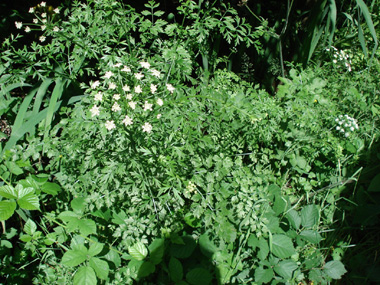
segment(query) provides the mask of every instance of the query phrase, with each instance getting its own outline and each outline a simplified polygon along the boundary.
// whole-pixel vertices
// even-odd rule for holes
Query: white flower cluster
[[[359,127],[357,123],[357,120],[351,117],[346,114],[347,115],[339,115],[339,117],[335,119],[336,124],[337,122],[336,130],[343,134],[345,137],[349,137],[352,132],[359,129]]]
[[[196,184],[195,184],[191,181],[190,180],[186,188],[186,194],[191,194],[195,192],[197,187]]]
[[[146,61],[141,61],[137,64],[124,65],[120,62],[110,65],[109,70],[105,71],[102,80],[98,80],[90,82],[90,92],[93,97],[94,103],[90,109],[92,117],[100,116],[101,113],[106,114],[102,117],[108,118],[104,124],[107,130],[111,131],[116,128],[118,124],[127,127],[138,124],[141,131],[150,134],[153,129],[153,125],[148,121],[151,113],[156,113],[155,119],[161,119],[161,113],[157,114],[156,110],[164,105],[163,97],[174,93],[175,89],[172,84],[160,84],[161,77],[161,73],[156,69],[151,68],[151,64]],[[121,59],[116,60],[121,61]]]
[[[334,64],[338,64],[339,63],[344,65],[350,73],[352,70],[351,65],[352,63],[351,58],[350,60],[349,55],[342,50],[339,50],[333,46],[332,45],[333,58],[334,56],[333,62]],[[331,50],[328,48],[325,50],[329,52]]]

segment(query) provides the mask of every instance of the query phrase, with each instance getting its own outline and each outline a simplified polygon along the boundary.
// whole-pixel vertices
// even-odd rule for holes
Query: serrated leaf
[[[330,277],[334,279],[339,279],[347,272],[342,262],[340,261],[334,260],[336,261],[331,261],[326,263],[323,268],[323,271]]]
[[[32,194],[32,192],[29,192],[29,193],[25,195],[21,198],[17,200],[18,205],[22,208],[28,210],[40,210],[39,199],[36,195]],[[31,189],[33,188],[28,188]],[[26,189],[28,189],[27,187]],[[34,193],[34,190],[33,191]]]
[[[103,279],[101,280],[106,280],[108,276],[109,272],[109,267],[107,262],[96,257],[91,257],[89,261],[89,265],[93,268],[98,278]]]
[[[81,234],[82,234],[85,236],[87,236],[91,234],[96,234],[97,231],[96,224],[93,220],[85,219],[81,219],[79,220],[78,221],[78,228]]]
[[[287,258],[294,254],[295,252],[294,246],[291,239],[288,237],[284,235],[273,235],[272,240],[272,253],[278,257],[281,258]]]
[[[259,248],[258,255],[259,259],[264,260],[265,260],[269,253],[269,248],[267,240],[261,237],[259,240]]]
[[[280,261],[274,268],[274,271],[281,276],[286,280],[290,280],[292,277],[293,273],[298,267],[295,261],[291,260],[282,260],[284,261]]]
[[[97,281],[96,276],[94,271],[91,267],[85,266],[83,266],[79,268],[75,274],[74,277],[73,281],[74,285],[96,285],[97,283]]]
[[[81,197],[79,197],[74,199],[73,199],[70,204],[75,213],[82,214],[86,205],[85,202],[85,198]]]
[[[41,186],[41,191],[48,194],[55,196],[56,195],[61,191],[61,187],[57,184],[55,183],[47,182]]]
[[[84,262],[87,258],[87,252],[88,251],[75,249],[76,250],[68,250],[63,256],[61,262],[64,265],[72,267],[76,266]]]
[[[164,255],[164,239],[155,239],[148,247],[150,255],[150,260],[154,265],[161,263],[162,260]]]
[[[28,242],[32,240],[32,236],[28,235],[21,235],[20,238],[20,240],[24,242]]]
[[[274,273],[272,269],[271,268],[265,269],[262,267],[260,267],[256,269],[255,272],[254,277],[255,275],[255,282],[259,283],[267,283],[271,281],[274,276]]]
[[[310,230],[304,230],[298,235],[303,239],[312,243],[319,243],[322,239],[321,235],[318,232]]]
[[[73,220],[77,220],[80,216],[77,214],[71,211],[64,211],[58,215],[58,218],[65,222],[69,222]]]
[[[0,187],[0,196],[5,197],[3,198],[13,199],[17,199],[18,196],[16,191],[14,187],[6,185]]]
[[[110,249],[110,251],[103,257],[105,258],[109,261],[113,263],[114,263],[115,267],[117,268],[119,267],[121,263],[121,259],[118,253],[114,250]]]
[[[138,277],[141,278],[145,277],[151,274],[155,271],[155,265],[149,261],[145,261],[140,267],[138,273]]]
[[[210,272],[203,268],[197,268],[193,269],[186,274],[186,281],[193,285],[206,285],[210,284],[212,280],[212,276],[210,273]]]
[[[13,201],[0,201],[0,221],[4,221],[8,219],[13,215],[16,208],[16,203]]]
[[[313,226],[318,224],[319,218],[319,211],[316,205],[306,205],[301,211],[301,223],[303,227],[308,228],[313,227]]]
[[[103,243],[95,242],[93,244],[92,242],[88,250],[88,254],[91,256],[95,256],[100,253],[103,249],[104,245]]]
[[[131,256],[135,259],[140,261],[144,259],[145,259],[146,255],[147,257],[148,252],[147,248],[145,246],[142,242],[137,242],[136,244],[128,248],[128,251]]]
[[[301,224],[301,218],[297,211],[293,210],[290,210],[286,215],[291,225],[294,229],[298,230]]]
[[[35,232],[37,228],[37,226],[32,220],[28,219],[24,226],[24,230],[28,235],[33,236],[33,235]]]
[[[21,184],[17,184],[19,185],[16,185],[15,190],[17,193],[17,198],[20,199],[26,196],[28,196],[35,193],[35,189],[31,187],[28,187],[24,188]]]
[[[183,268],[181,262],[177,259],[173,257],[172,256],[169,262],[169,275],[173,282],[179,282],[183,277]]]

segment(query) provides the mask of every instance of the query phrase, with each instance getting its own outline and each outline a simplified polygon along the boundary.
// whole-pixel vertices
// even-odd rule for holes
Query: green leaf
[[[286,215],[291,225],[294,229],[298,230],[301,224],[301,218],[298,213],[298,212],[294,210],[290,210]]]
[[[25,195],[21,198],[17,200],[18,205],[22,208],[28,210],[40,210],[39,199],[36,195],[32,194],[34,191],[34,188],[32,192]],[[23,188],[26,189],[33,189],[31,188]]]
[[[291,239],[288,237],[284,235],[273,235],[272,240],[272,253],[275,255],[280,258],[287,258],[294,254],[295,250]]]
[[[103,249],[104,245],[103,243],[95,242],[93,243],[92,243],[88,250],[88,254],[91,256],[95,256],[100,253]]]
[[[128,251],[131,256],[135,259],[140,261],[144,259],[145,259],[146,255],[147,257],[148,252],[147,248],[145,246],[142,242],[137,242],[136,244],[128,248]]]
[[[36,224],[31,220],[29,218],[28,220],[25,224],[24,226],[24,230],[28,235],[33,236],[33,235],[35,232],[37,228]]]
[[[80,232],[85,236],[87,236],[91,234],[96,234],[97,231],[96,224],[93,220],[85,219],[82,219],[78,220],[78,227]]]
[[[169,262],[169,274],[171,279],[175,282],[179,282],[183,277],[183,268],[181,262],[177,259],[173,257],[172,256]]]
[[[206,285],[211,283],[212,279],[212,275],[206,269],[200,268],[196,268],[194,269],[193,269],[186,274],[186,282],[187,280],[190,284],[197,285]]]
[[[284,261],[280,261],[274,268],[274,271],[285,279],[289,281],[292,277],[294,270],[296,270],[298,267],[295,261],[291,260],[282,260]]]
[[[214,244],[213,242],[209,240],[207,233],[204,234],[199,237],[199,246],[201,251],[206,257],[211,258],[214,254],[214,253],[218,251],[218,249]]]
[[[155,265],[149,261],[145,261],[140,267],[138,273],[138,277],[141,278],[145,277],[151,274],[155,271]]]
[[[21,235],[20,238],[21,241],[25,242],[29,242],[34,238],[32,236],[28,235]]]
[[[256,269],[255,272],[254,277],[255,275],[255,282],[259,283],[259,284],[263,283],[267,283],[271,281],[274,276],[274,273],[272,269],[271,268],[265,269],[262,267],[260,267]]]
[[[83,250],[76,249],[74,250],[68,250],[63,256],[61,262],[64,265],[72,267],[76,266],[84,262],[87,258],[87,251]]]
[[[301,223],[304,227],[309,228],[314,226],[318,224],[319,218],[319,211],[316,205],[306,205],[301,211]]]
[[[91,257],[89,261],[89,265],[95,270],[96,274],[99,279],[106,280],[108,276],[109,272],[109,267],[107,262],[96,257]]]
[[[13,215],[16,208],[16,203],[13,201],[0,201],[0,221],[4,221],[8,219]]]
[[[82,214],[86,205],[85,202],[85,198],[81,197],[80,197],[73,199],[71,202],[71,206],[75,213]]]
[[[334,260],[336,261],[331,261],[326,263],[323,268],[323,271],[330,277],[334,279],[339,279],[347,272],[342,262],[338,261]]]
[[[114,263],[115,267],[118,268],[121,264],[121,259],[118,253],[114,250],[110,249],[109,252],[103,257],[105,258],[109,261],[113,263]]]
[[[41,186],[41,188],[42,192],[55,196],[56,195],[61,191],[61,187],[57,184],[55,183],[47,182]]]
[[[14,187],[6,185],[0,187],[0,195],[5,198],[12,199],[17,199],[18,196],[16,191]]]
[[[303,239],[312,243],[319,243],[322,239],[321,235],[318,232],[310,230],[304,230],[298,235]]]
[[[192,237],[190,236],[183,236],[182,239],[184,243],[183,245],[179,244],[172,244],[170,248],[170,252],[171,256],[178,258],[187,258],[191,256],[196,247],[196,243]]]
[[[65,222],[69,222],[73,220],[77,220],[80,216],[77,214],[71,211],[64,211],[58,215],[58,218]]]
[[[269,253],[269,248],[267,240],[262,237],[259,240],[259,246],[258,246],[260,250],[259,251],[257,257],[258,255],[259,259],[264,260],[266,259]]]
[[[155,239],[149,246],[150,260],[154,265],[161,263],[162,260],[164,255],[164,239]]]
[[[75,285],[96,285],[97,283],[97,281],[95,273],[93,268],[86,266],[81,266],[77,271],[74,276],[73,283]]]
[[[368,191],[371,192],[380,192],[380,174],[377,175],[372,179],[370,184],[368,188]],[[1,196],[1,192],[0,194]]]

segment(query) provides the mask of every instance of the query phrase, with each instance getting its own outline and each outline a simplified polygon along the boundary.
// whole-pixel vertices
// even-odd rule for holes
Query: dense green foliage
[[[243,0],[236,8],[222,1],[180,1],[175,14],[167,14],[157,2],[147,1],[141,11],[116,0],[73,1],[70,7],[53,7],[43,1],[28,11],[29,23],[16,21],[17,35],[11,35],[2,42],[0,61],[0,116],[13,132],[1,132],[0,195],[0,219],[2,226],[0,241],[1,274],[9,284],[135,284],[311,284],[326,284],[344,278],[355,283],[376,282],[378,238],[379,212],[378,164],[380,99],[377,37],[374,27],[378,20],[369,13],[377,9],[358,0],[345,7],[347,13],[355,11],[366,20],[357,26],[357,44],[350,49],[338,44],[350,37],[334,26],[347,27],[347,23],[337,21],[335,1],[315,1],[320,12],[312,22],[320,28],[304,36],[298,59],[289,64],[284,61],[283,52],[287,46],[286,27],[280,34],[270,22],[276,14],[269,13],[267,21]],[[252,58],[257,58],[256,65],[269,52],[271,37],[280,41],[280,52],[275,95],[263,88],[270,75],[260,85],[251,81]],[[242,57],[238,74],[231,71],[234,60],[244,51],[252,57]],[[296,25],[298,21],[290,22],[294,1],[288,1],[286,24]],[[244,9],[257,20],[243,15],[236,9]],[[18,48],[28,37],[33,43]]]

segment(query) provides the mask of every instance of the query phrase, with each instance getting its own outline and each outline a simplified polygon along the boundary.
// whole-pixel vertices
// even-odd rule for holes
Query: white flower
[[[33,19],[33,23],[37,24],[38,23],[38,19],[34,18],[36,19]]]
[[[151,93],[154,94],[157,90],[157,86],[153,84],[151,84],[150,87]]]
[[[141,73],[136,73],[134,74],[135,78],[139,80],[143,78],[145,76]]]
[[[152,75],[158,78],[160,77],[160,72],[158,70],[154,69],[151,70]]]
[[[348,137],[349,135],[349,133],[345,133],[345,137]]]
[[[340,126],[337,126],[336,129],[338,131],[341,129]]]
[[[42,13],[41,16],[42,18],[46,18],[47,14],[46,13]]]
[[[46,37],[44,36],[40,36],[39,39],[42,43],[43,42],[46,40]]]
[[[352,132],[356,129],[354,127],[350,127],[350,129]]]
[[[140,65],[144,68],[149,69],[150,68],[150,64],[147,62],[140,62]]]
[[[166,84],[167,90],[171,93],[173,93],[175,89],[171,84]]]
[[[53,11],[57,14],[61,13],[60,12],[60,9],[59,8],[55,8]]]
[[[142,93],[142,90],[140,85],[136,86],[134,89],[135,93]]]
[[[113,75],[114,74],[110,71],[106,72],[104,77],[108,79],[110,79]]]
[[[128,66],[124,66],[122,70],[121,71],[127,72],[131,72],[131,70]]]
[[[160,106],[164,105],[163,104],[163,100],[159,98],[157,100],[157,104]]]
[[[126,99],[128,100],[132,100],[133,95],[130,93],[126,95]]]
[[[105,127],[109,130],[111,130],[117,127],[115,125],[114,122],[115,121],[108,121],[105,123]]]
[[[157,117],[157,119],[160,119],[162,115],[160,114],[158,114]]]
[[[95,94],[94,100],[96,101],[100,101],[101,103],[103,95],[101,92],[97,92],[99,93]]]
[[[133,111],[136,107],[136,102],[131,101],[128,103],[132,110],[133,108]]]
[[[126,126],[134,124],[133,123],[132,117],[131,119],[130,117],[126,115],[124,120],[122,121],[125,125]]]
[[[96,116],[100,114],[99,107],[95,105],[90,109],[91,114],[92,112],[92,117]]]
[[[150,110],[151,112],[152,110],[152,106],[154,105],[147,102],[149,101],[145,101],[144,107],[144,111]]]
[[[15,25],[17,29],[21,29],[23,24],[22,22],[17,22],[16,20]]]
[[[113,99],[118,100],[120,99],[120,94],[114,94],[113,97]]]
[[[117,112],[121,110],[120,105],[116,102],[115,102],[112,107],[112,111],[115,112]]]
[[[146,123],[142,126],[143,132],[145,132],[150,133],[152,130],[152,125],[150,123]]]
[[[337,62],[338,61],[334,59],[333,62],[334,63],[336,64]]]
[[[126,92],[129,92],[130,91],[130,87],[128,85],[124,85],[126,86],[123,86],[123,90]]]
[[[53,30],[54,32],[58,32],[59,30],[60,29],[56,26],[54,26]]]
[[[96,89],[100,84],[100,82],[98,81],[94,81],[96,82],[92,82],[91,85],[91,89]]]
[[[41,28],[42,32],[43,31],[46,29],[46,25],[42,25]]]
[[[41,19],[42,23],[46,23],[47,21],[47,19],[42,19],[42,21]]]
[[[25,31],[27,33],[29,33],[31,30],[29,26],[26,26]]]
[[[112,66],[114,67],[119,67],[123,64],[119,63],[117,63]]]
[[[109,83],[109,85],[108,89],[112,90],[116,89],[116,84],[114,83]]]
[[[35,9],[34,11],[34,7],[32,7],[29,9],[29,13],[34,13]]]
[[[41,7],[45,7],[46,6],[46,2],[41,2],[40,5]]]

